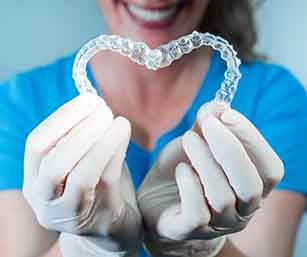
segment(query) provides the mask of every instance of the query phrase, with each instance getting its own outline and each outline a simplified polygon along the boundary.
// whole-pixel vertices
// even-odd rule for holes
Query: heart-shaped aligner
[[[209,46],[220,52],[222,59],[226,61],[227,67],[224,76],[225,78],[220,88],[216,94],[215,101],[229,105],[234,97],[238,83],[241,77],[239,67],[241,63],[237,56],[236,52],[226,39],[207,33],[201,33],[194,31],[193,33],[172,41],[155,49],[150,49],[144,42],[138,42],[116,35],[102,35],[90,41],[83,47],[81,49],[76,57],[73,69],[73,78],[80,93],[87,92],[96,93],[96,90],[92,87],[91,82],[87,79],[86,68],[87,64],[92,57],[100,51],[105,50],[111,50],[129,58],[136,63],[144,66],[151,70],[157,70],[171,65],[173,61],[180,59],[183,55],[188,54],[195,49],[197,49],[203,46]]]

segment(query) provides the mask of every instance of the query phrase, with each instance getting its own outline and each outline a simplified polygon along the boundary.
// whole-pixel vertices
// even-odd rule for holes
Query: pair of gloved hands
[[[105,256],[128,256],[136,254],[140,243],[144,240],[147,250],[154,256],[187,256],[192,248],[195,256],[214,256],[221,248],[224,235],[242,230],[259,206],[260,202],[283,176],[283,166],[281,161],[253,125],[240,114],[230,109],[220,110],[220,106],[211,103],[203,106],[198,113],[194,128],[190,131],[168,144],[160,155],[157,161],[144,180],[136,196],[132,184],[128,168],[124,160],[131,133],[130,123],[122,117],[114,118],[111,111],[100,97],[87,94],[78,97],[66,104],[33,130],[26,143],[24,184],[23,191],[25,197],[31,206],[40,224],[48,229],[61,232],[59,242],[63,257],[88,256],[92,257]]]

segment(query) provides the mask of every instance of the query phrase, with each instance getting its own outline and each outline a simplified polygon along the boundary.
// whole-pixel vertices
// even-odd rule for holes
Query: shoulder
[[[301,93],[306,92],[302,84],[295,76],[290,70],[280,65],[270,63],[260,62],[255,62],[248,64],[243,64],[241,69],[243,76],[243,81],[245,80],[254,85],[258,91],[264,91],[270,89],[276,90],[275,95],[279,95],[281,93],[286,93],[290,91],[296,91]]]
[[[242,78],[239,84],[237,94],[234,100],[234,106],[243,111],[251,120],[258,119],[264,112],[268,115],[278,109],[287,106],[288,109],[307,108],[307,96],[306,91],[303,85],[289,70],[282,66],[274,64],[262,62],[259,61],[247,64],[243,63],[240,69],[242,74]]]
[[[0,119],[19,119],[27,120],[27,124],[33,124],[34,126],[54,111],[60,106],[72,98],[77,94],[71,75],[74,55],[72,55],[58,60],[48,65],[36,68],[27,72],[16,74],[6,81],[0,84],[0,106],[1,110]]]
[[[245,63],[241,65],[241,70],[243,77],[243,82],[249,82],[253,84],[257,90],[261,90],[266,89],[269,87],[274,87],[278,85],[280,90],[286,88],[292,89],[295,88],[300,89],[298,90],[303,91],[304,87],[297,79],[291,71],[284,67],[280,65],[269,63],[259,61],[257,62],[249,63]]]
[[[281,66],[273,64],[269,64],[260,62],[249,64],[243,64],[241,68],[242,74],[243,76],[238,88],[238,93],[235,98],[234,102],[234,106],[242,109],[247,112],[247,116],[260,130],[265,127],[268,128],[274,128],[275,132],[286,127],[292,128],[292,132],[299,131],[302,133],[307,130],[307,92],[302,83],[287,69]]]
[[[8,80],[0,84],[0,167],[3,172],[0,172],[0,190],[20,189],[22,187],[23,175],[23,159],[25,142],[28,135],[37,125],[64,103],[71,99],[77,94],[71,76],[71,72],[73,60],[73,56],[65,58],[58,60],[52,64],[37,68],[27,72],[15,75]]]

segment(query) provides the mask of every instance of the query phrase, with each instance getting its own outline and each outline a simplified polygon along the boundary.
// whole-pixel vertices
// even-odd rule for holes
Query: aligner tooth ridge
[[[223,38],[209,33],[201,33],[194,31],[193,33],[172,41],[155,49],[150,49],[145,43],[139,42],[135,42],[127,38],[115,35],[102,35],[88,42],[85,46],[81,48],[75,59],[73,70],[73,78],[77,88],[80,93],[87,92],[97,93],[87,78],[86,68],[87,64],[92,57],[100,51],[105,50],[109,50],[117,52],[122,55],[127,56],[133,61],[141,65],[145,65],[148,69],[155,70],[169,66],[172,62],[181,58],[184,54],[188,54],[193,50],[201,47],[202,46],[209,46],[216,50],[221,54],[221,58],[227,63],[227,69],[224,74],[225,78],[220,88],[217,92],[214,101],[229,105],[234,97],[241,74],[239,68],[241,62],[237,55],[237,53],[229,42]]]

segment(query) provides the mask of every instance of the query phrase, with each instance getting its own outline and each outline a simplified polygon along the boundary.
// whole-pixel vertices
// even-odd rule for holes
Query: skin
[[[143,67],[131,63],[127,58],[123,58],[117,54],[105,52],[97,55],[92,59],[91,66],[96,80],[102,89],[106,100],[114,113],[125,117],[132,122],[132,137],[138,144],[147,149],[152,149],[158,136],[176,125],[192,101],[202,81],[208,66],[211,54],[211,50],[204,48],[201,50],[193,53],[183,58],[170,68],[163,69],[156,72],[149,71]],[[100,0],[98,3],[102,12],[105,16],[111,33],[126,36],[135,40],[142,40],[152,48],[185,34],[189,33],[195,29],[201,20],[206,9],[208,2],[200,0],[190,2],[194,3],[183,10],[174,23],[169,28],[158,30],[149,30],[135,23],[125,11],[119,1],[104,1]],[[175,1],[129,1],[141,5],[156,3],[171,3]],[[103,74],[100,70],[104,70]],[[185,86],[189,83],[189,87]]]
[[[126,59],[110,53],[99,54],[92,60],[91,65],[94,75],[105,96],[106,101],[116,115],[121,115],[127,118],[132,124],[132,139],[145,149],[152,149],[159,135],[176,125],[191,103],[201,83],[210,61],[210,50],[204,48],[198,52],[185,57],[169,68],[156,72],[152,72],[131,63]],[[240,257],[244,256],[253,257],[275,256],[286,257],[291,257],[295,236],[300,219],[304,210],[305,200],[303,196],[296,193],[284,191],[274,191],[269,196],[245,230],[230,236],[219,257],[235,256]],[[1,213],[0,220],[0,241],[1,257],[61,257],[61,255],[57,241],[58,234],[41,228],[36,221],[33,212],[25,201],[20,191],[9,191],[0,193],[0,208],[7,211]],[[105,17],[111,33],[118,34],[143,41],[151,47],[155,47],[196,29],[206,11],[208,0],[195,0],[189,8],[185,9],[171,27],[161,30],[148,30],[141,27],[130,19],[120,6],[118,0],[98,0],[98,5]],[[136,4],[169,3],[174,1],[128,0]],[[15,243],[17,237],[19,241]]]

